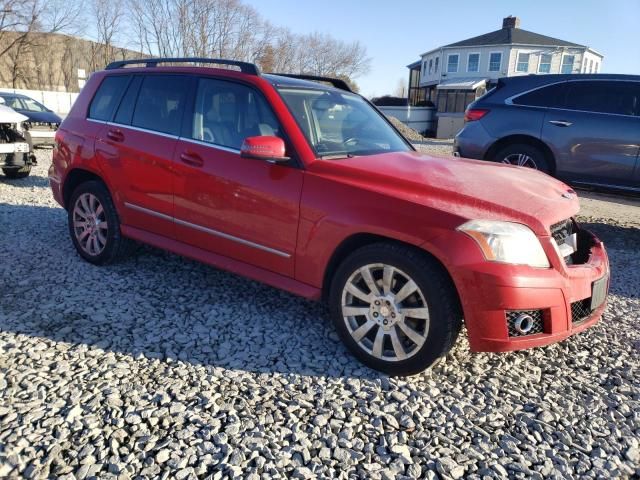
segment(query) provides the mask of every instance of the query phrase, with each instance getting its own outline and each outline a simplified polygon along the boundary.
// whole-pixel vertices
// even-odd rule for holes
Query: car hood
[[[318,160],[309,165],[310,172],[331,177],[418,203],[458,216],[461,220],[474,219],[502,220],[527,224],[537,235],[549,235],[549,226],[574,215],[579,211],[579,203],[575,192],[565,184],[543,173],[527,168],[452,157],[439,157],[413,152],[395,152],[334,160]]]
[[[20,123],[25,121],[29,118],[17,112],[11,108],[5,105],[0,105],[0,123],[4,123],[15,124]]]
[[[32,122],[53,123],[61,123],[61,119],[58,115],[53,112],[39,112],[25,111],[21,111],[22,114],[27,115],[28,119]]]

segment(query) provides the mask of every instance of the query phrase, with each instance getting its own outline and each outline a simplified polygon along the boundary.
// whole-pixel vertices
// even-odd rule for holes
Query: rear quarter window
[[[116,76],[109,76],[105,77],[96,92],[92,100],[90,105],[88,117],[96,120],[107,121],[111,120],[114,110],[118,104],[123,93],[130,79],[130,75],[118,75]]]
[[[539,88],[534,90],[520,95],[512,99],[512,103],[516,105],[530,106],[550,108],[562,108],[563,104],[565,88],[565,83],[559,83]]]

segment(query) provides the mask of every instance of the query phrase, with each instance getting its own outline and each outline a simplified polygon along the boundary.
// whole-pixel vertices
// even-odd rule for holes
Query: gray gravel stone
[[[607,209],[591,199],[578,218],[603,239],[610,253],[612,273],[611,295],[602,323],[557,345],[509,354],[471,354],[463,331],[449,356],[431,371],[406,379],[390,378],[365,368],[346,352],[320,305],[149,247],[140,247],[127,261],[101,269],[80,260],[67,237],[66,213],[53,201],[46,179],[51,150],[37,150],[39,164],[28,179],[11,181],[0,176],[0,237],[22,247],[0,253],[0,444],[0,478],[101,478],[122,480],[220,478],[461,478],[632,478],[640,475],[640,330],[639,272],[640,210],[624,209],[625,199]],[[434,148],[450,148],[450,143],[434,142]]]

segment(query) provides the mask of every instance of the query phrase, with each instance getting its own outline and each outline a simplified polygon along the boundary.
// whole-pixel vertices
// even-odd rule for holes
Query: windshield
[[[34,100],[30,98],[22,98],[22,101],[25,106],[24,110],[32,112],[47,112],[49,111],[45,106]]]
[[[323,90],[291,88],[280,88],[280,93],[312,147],[320,158],[342,158],[359,155],[370,155],[380,153],[411,150],[405,141],[385,120],[381,115],[359,96],[353,94]]]

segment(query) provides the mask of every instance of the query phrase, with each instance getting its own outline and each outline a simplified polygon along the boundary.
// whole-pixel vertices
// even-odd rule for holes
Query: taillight
[[[464,118],[465,122],[475,121],[479,120],[485,116],[490,111],[487,109],[468,109],[465,113]]]

